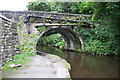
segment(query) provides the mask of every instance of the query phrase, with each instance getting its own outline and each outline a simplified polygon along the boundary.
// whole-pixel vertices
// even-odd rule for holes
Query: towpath
[[[64,60],[59,57],[58,57],[54,55],[44,54],[46,55],[39,56],[41,55],[37,55],[33,57],[26,57],[32,60],[26,64],[23,65],[24,67],[17,70],[17,71],[10,73],[3,72],[3,78],[70,78],[70,75],[68,70],[69,64]]]

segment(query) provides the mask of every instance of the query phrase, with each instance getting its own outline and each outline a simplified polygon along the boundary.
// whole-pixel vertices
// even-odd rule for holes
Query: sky
[[[0,10],[7,10],[16,11],[20,11],[27,10],[26,6],[28,3],[29,2],[33,0],[0,0]]]
[[[5,10],[18,11],[22,11],[27,10],[26,5],[27,7],[28,2],[35,1],[37,0],[0,0],[0,10]],[[55,0],[58,1],[73,1],[71,0]],[[55,1],[53,0],[39,0],[42,1]],[[72,0],[75,1],[77,0]],[[120,0],[116,0],[118,1]],[[114,1],[115,0],[113,0],[113,1]]]

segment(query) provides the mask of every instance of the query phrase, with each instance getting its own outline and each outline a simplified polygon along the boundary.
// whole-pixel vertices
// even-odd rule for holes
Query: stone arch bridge
[[[23,23],[27,28],[27,30],[28,34],[32,33],[34,29],[32,29],[34,28],[30,26],[33,25],[34,25],[36,29],[37,28],[45,26],[47,29],[47,30],[43,32],[40,36],[40,37],[44,36],[48,36],[53,34],[60,33],[66,42],[66,49],[71,49],[82,48],[83,50],[83,46],[84,47],[82,38],[79,36],[74,32],[74,28],[80,27],[89,28],[92,26],[95,26],[90,22],[91,16],[92,15],[87,15],[75,14],[59,13],[46,12],[36,11],[0,11],[0,15],[1,14],[6,17],[12,20],[16,23]]]

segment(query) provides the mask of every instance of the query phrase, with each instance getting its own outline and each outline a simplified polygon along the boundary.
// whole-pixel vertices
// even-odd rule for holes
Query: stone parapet
[[[39,11],[0,11],[0,15],[1,14],[7,17],[8,18],[13,20],[17,22],[24,22],[22,23],[26,22],[26,20],[31,16],[38,17],[42,17],[49,18],[47,17],[58,19],[64,19],[62,20],[66,19],[64,20],[69,19],[71,20],[72,19],[73,20],[77,18],[78,18],[80,22],[81,20],[82,19],[91,18],[92,15],[86,15],[80,14],[76,14],[62,13],[49,12]]]

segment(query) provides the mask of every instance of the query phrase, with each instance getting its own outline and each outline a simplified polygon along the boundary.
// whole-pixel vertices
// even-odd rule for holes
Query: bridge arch
[[[37,42],[37,46],[39,44],[38,41],[42,38],[40,37],[47,36],[54,34],[58,34],[57,33],[61,34],[61,35],[65,41],[66,45],[65,44],[65,49],[71,49],[71,50],[83,48],[83,43],[81,42],[81,38],[77,36],[77,34],[73,31],[71,29],[60,27],[56,28],[52,28],[48,29],[41,34]]]

